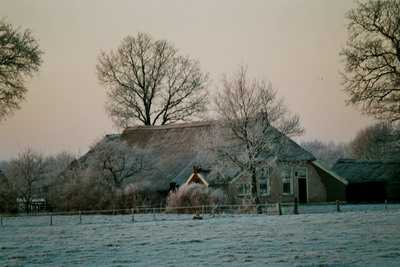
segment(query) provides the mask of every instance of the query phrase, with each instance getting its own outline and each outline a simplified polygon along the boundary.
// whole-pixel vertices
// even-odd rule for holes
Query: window
[[[291,174],[291,170],[289,167],[285,167],[282,171],[282,184],[283,188],[282,189],[283,194],[292,194],[293,192],[293,180]]]
[[[261,195],[268,195],[269,193],[268,180],[264,181],[261,181],[260,184],[260,191]]]
[[[250,191],[251,189],[250,184],[244,183],[243,184],[239,184],[239,195],[250,195]]]
[[[260,194],[263,195],[268,195],[270,193],[269,190],[269,169],[265,168],[264,170],[263,168],[261,175],[259,185],[260,183]]]
[[[298,167],[297,169],[296,167],[295,173],[295,177],[298,178],[307,178],[307,169],[304,167]]]

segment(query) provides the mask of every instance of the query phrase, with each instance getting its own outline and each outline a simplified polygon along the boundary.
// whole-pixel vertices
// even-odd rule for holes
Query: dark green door
[[[303,178],[298,178],[298,184],[299,202],[302,203],[307,203],[307,179]]]

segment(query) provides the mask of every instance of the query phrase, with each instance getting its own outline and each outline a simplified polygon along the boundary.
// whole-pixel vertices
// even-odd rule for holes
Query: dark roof
[[[389,161],[367,160],[341,159],[339,159],[335,164],[332,169],[340,176],[345,178],[350,183],[374,182],[389,181],[400,181],[400,161]]]
[[[313,166],[320,170],[324,172],[329,175],[329,176],[334,178],[347,186],[348,182],[344,177],[337,175],[339,174],[335,172],[329,168],[324,165],[324,163],[318,160],[316,160],[311,162]]]

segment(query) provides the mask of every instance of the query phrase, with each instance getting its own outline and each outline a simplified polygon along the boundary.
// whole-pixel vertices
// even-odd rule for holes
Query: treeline
[[[301,143],[302,147],[311,152],[315,157],[323,162],[330,168],[339,158],[348,158],[366,160],[400,160],[400,129],[399,125],[388,123],[384,123],[377,123],[360,130],[356,135],[354,139],[347,143],[323,142],[318,140],[310,141],[305,141]]]
[[[28,149],[9,161],[3,161],[0,166],[0,212],[16,212],[22,209],[28,213],[34,210],[33,206],[35,199],[43,199],[46,204],[46,209],[50,211],[89,210],[120,209],[131,208],[135,206],[158,204],[163,200],[165,201],[166,195],[154,193],[154,188],[129,184],[128,179],[145,170],[150,162],[146,157],[147,153],[140,149],[132,147],[114,138],[107,136],[91,148],[87,154],[78,158],[70,153],[64,152],[51,156],[46,157],[35,151]]]
[[[0,163],[0,212],[16,212],[18,200],[26,199],[25,204],[28,211],[32,198],[44,195],[48,195],[50,187],[58,182],[57,178],[61,171],[66,169],[71,162],[76,158],[73,155],[67,152],[62,152],[55,155],[45,157],[45,156],[30,149],[27,149],[15,158],[8,161],[4,161]]]

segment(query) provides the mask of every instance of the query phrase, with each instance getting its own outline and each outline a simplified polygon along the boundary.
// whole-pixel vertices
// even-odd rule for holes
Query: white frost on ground
[[[284,266],[399,266],[400,260],[400,210],[381,211],[372,210],[352,212],[274,216],[258,215],[225,215],[212,218],[207,217],[200,221],[191,221],[187,215],[166,215],[156,217],[158,221],[151,221],[151,215],[136,223],[131,223],[130,215],[110,216],[83,216],[83,224],[79,225],[79,216],[53,216],[53,226],[49,226],[47,216],[7,218],[4,227],[0,227],[0,266],[165,266],[259,266],[263,265]]]

